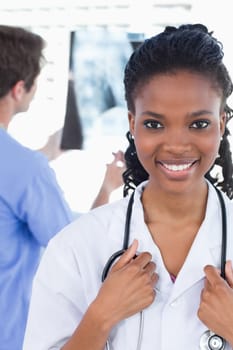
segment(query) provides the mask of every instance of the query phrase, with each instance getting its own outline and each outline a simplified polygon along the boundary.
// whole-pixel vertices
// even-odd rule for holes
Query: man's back
[[[37,152],[25,148],[7,134],[5,130],[0,129],[0,155],[1,169],[0,192],[0,315],[0,350],[21,350],[27,315],[33,277],[40,259],[42,246],[46,246],[51,237],[72,220],[72,214],[63,198],[62,192],[58,187],[53,170],[49,166],[45,157]]]

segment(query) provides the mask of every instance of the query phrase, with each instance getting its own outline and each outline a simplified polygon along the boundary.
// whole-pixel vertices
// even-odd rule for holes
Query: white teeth
[[[177,165],[167,164],[163,163],[164,167],[171,171],[182,171],[187,169],[193,164],[191,163],[187,164],[183,164]]]

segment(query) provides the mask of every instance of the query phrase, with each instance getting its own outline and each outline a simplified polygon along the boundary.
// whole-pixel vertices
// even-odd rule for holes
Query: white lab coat
[[[97,294],[101,284],[101,275],[105,264],[111,254],[122,247],[125,219],[128,197],[118,201],[98,208],[80,217],[68,226],[51,241],[45,253],[34,281],[32,298],[23,350],[56,350],[61,348],[76,328],[87,308]],[[185,262],[174,284],[166,270],[159,250],[154,243],[144,221],[140,196],[143,187],[143,183],[136,190],[131,222],[130,237],[130,242],[135,238],[139,240],[139,251],[150,251],[156,264],[159,276],[156,298],[152,305],[144,311],[144,330],[141,350],[198,350],[200,337],[207,327],[196,317],[200,301],[200,294],[203,287],[204,277],[203,267],[209,263],[220,268],[221,244],[221,208],[215,191],[210,184],[206,215]],[[136,350],[139,325],[139,313],[123,321],[112,330],[110,338],[113,350]],[[228,223],[228,234],[227,259],[233,259],[233,203],[224,195],[227,209]],[[233,349],[228,345],[226,350]]]

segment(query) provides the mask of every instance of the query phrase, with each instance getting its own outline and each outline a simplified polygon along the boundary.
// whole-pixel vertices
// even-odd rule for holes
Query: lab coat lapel
[[[221,211],[215,190],[209,185],[209,193],[207,205],[206,215],[204,220],[195,239],[184,264],[178,275],[170,296],[171,301],[177,298],[197,282],[203,279],[204,280],[205,275],[203,270],[206,265],[213,265],[220,269],[221,251],[222,227]]]

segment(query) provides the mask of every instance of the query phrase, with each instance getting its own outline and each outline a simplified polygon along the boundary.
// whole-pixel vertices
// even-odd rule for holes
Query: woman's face
[[[221,108],[221,96],[209,79],[197,74],[184,71],[178,71],[174,74],[161,74],[154,77],[140,88],[134,100],[135,108],[135,114],[129,113],[130,130],[133,135],[138,157],[143,166],[149,175],[149,183],[167,191],[185,191],[204,183],[204,176],[214,162],[218,152],[221,137],[224,132],[225,122],[225,114],[220,112]]]

